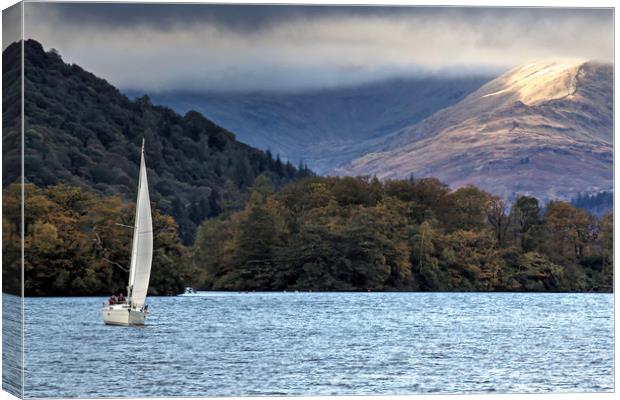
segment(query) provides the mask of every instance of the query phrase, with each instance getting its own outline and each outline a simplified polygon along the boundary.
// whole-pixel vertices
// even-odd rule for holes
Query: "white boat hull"
[[[125,304],[121,304],[119,305],[106,305],[101,310],[103,319],[105,324],[110,325],[135,326],[144,325],[146,317],[148,313],[146,310],[133,308]]]

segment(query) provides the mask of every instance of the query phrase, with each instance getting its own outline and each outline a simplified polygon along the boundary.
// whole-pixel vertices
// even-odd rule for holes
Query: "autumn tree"
[[[508,207],[504,200],[496,196],[492,196],[488,201],[486,205],[486,214],[487,220],[493,229],[498,245],[502,246],[505,245],[507,233],[509,228],[510,220],[506,212]]]
[[[539,243],[542,239],[540,225],[541,227],[540,207],[537,199],[529,196],[518,196],[513,205],[509,216],[512,234],[514,238],[523,251],[531,251],[538,247]]]
[[[108,295],[125,289],[128,277],[128,266],[130,258],[134,204],[124,202],[118,197],[104,197],[95,195],[79,188],[62,185],[52,186],[42,189],[28,183],[25,188],[25,220],[27,228],[24,238],[24,288],[26,295]],[[189,274],[185,247],[180,242],[175,221],[154,209],[153,217],[154,231],[154,251],[149,292],[153,294],[175,294],[182,290],[184,281]],[[19,204],[21,193],[19,188],[13,187],[4,192],[4,202],[12,206]],[[3,223],[4,231],[14,235],[12,224]]]
[[[466,186],[457,190],[449,195],[450,207],[447,220],[447,227],[451,230],[480,230],[485,226],[485,222],[487,215],[488,204],[491,200],[491,196],[487,193],[473,186]]]
[[[547,206],[544,219],[546,234],[546,243],[551,255],[555,260],[562,261],[574,261],[583,256],[587,247],[594,238],[595,233],[594,228],[594,220],[592,216],[587,214],[584,210],[576,208],[567,202],[557,201],[552,201]]]

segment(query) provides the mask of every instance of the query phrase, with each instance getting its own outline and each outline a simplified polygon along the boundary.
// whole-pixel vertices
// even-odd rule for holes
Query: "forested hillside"
[[[187,244],[192,243],[196,226],[206,218],[241,208],[246,196],[246,188],[252,185],[257,175],[265,174],[277,187],[311,173],[305,169],[300,170],[289,163],[284,163],[267,152],[260,151],[237,141],[232,133],[216,125],[198,113],[191,111],[182,116],[167,108],[153,105],[147,96],[131,101],[110,84],[77,66],[64,63],[56,51],[45,52],[42,46],[33,39],[25,42],[25,166],[26,180],[40,187],[61,184],[81,187],[103,195],[120,195],[127,200],[134,197],[137,185],[139,150],[142,138],[146,138],[146,156],[152,200],[162,212],[173,216],[178,223],[182,240]],[[15,66],[3,65],[3,76],[11,75]],[[4,52],[12,52],[19,44],[15,43]],[[11,91],[13,96],[20,93]]]
[[[2,153],[3,177],[3,187],[10,183],[15,182],[19,177],[21,169],[21,68],[21,48],[17,45],[11,45],[3,52],[2,61],[3,68],[2,85],[3,92],[2,99],[2,138],[3,142]]]

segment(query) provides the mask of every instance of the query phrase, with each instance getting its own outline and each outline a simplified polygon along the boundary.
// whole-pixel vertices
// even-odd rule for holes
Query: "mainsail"
[[[140,307],[144,305],[149,283],[152,259],[153,241],[153,235],[151,209],[148,187],[146,169],[144,155],[144,140],[142,146],[140,170],[138,193],[134,226],[134,230],[129,281],[129,295],[133,306]]]

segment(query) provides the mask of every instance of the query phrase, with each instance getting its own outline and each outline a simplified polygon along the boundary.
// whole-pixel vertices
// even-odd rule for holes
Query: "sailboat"
[[[129,280],[127,288],[127,301],[122,304],[107,304],[101,309],[103,318],[105,324],[116,325],[144,325],[148,311],[148,307],[145,302],[149,283],[153,250],[153,235],[151,210],[144,154],[144,139],[142,145],[138,190],[132,247]]]

